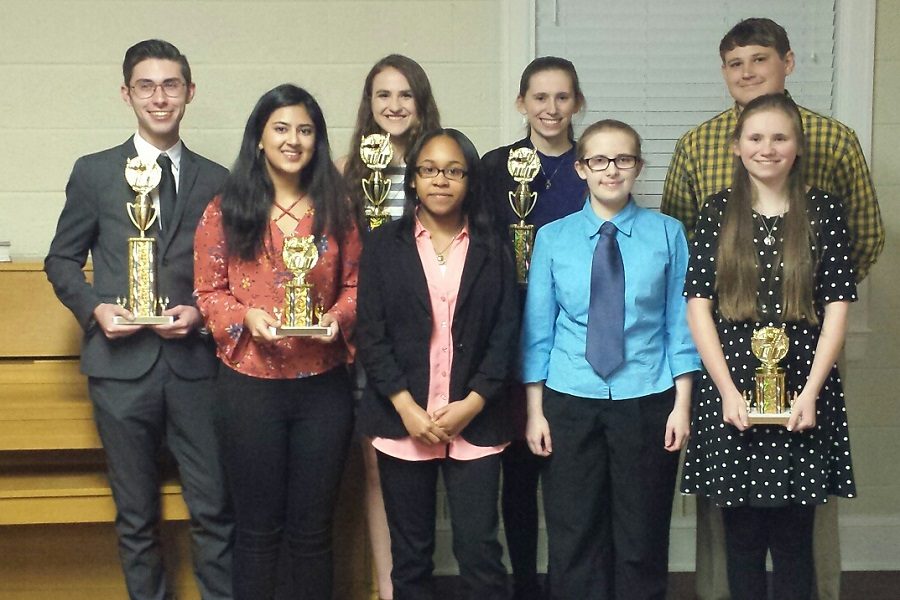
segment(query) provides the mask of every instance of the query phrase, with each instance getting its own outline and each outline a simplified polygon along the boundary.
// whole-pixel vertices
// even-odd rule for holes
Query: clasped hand
[[[451,402],[430,414],[424,409],[412,400],[411,396],[400,404],[397,409],[405,428],[411,437],[424,444],[429,446],[450,441],[460,434],[483,407],[483,400],[479,397],[475,397],[471,395],[464,399],[456,402]]]
[[[798,432],[814,428],[816,424],[816,403],[817,397],[804,389],[800,394],[794,394],[791,406],[791,415],[786,425],[787,431]],[[723,421],[735,427],[742,432],[750,427],[746,403],[743,396],[736,389],[722,396]]]
[[[117,304],[101,303],[94,310],[93,315],[98,326],[108,339],[117,339],[126,337],[134,334],[145,327],[152,329],[156,334],[165,339],[175,339],[184,337],[202,324],[202,318],[197,308],[193,306],[180,305],[164,310],[162,316],[173,316],[175,320],[171,323],[154,325],[126,324],[118,324],[113,321],[117,317],[121,317],[128,321],[134,320],[134,316],[132,312]]]
[[[244,326],[254,340],[259,343],[269,343],[284,339],[285,336],[277,335],[272,331],[280,323],[276,318],[265,311],[257,308],[249,308],[246,313],[244,319]],[[340,328],[338,321],[331,314],[325,313],[320,320],[320,325],[324,327],[330,327],[330,334],[309,336],[308,339],[322,343],[330,343],[336,340],[339,334]]]

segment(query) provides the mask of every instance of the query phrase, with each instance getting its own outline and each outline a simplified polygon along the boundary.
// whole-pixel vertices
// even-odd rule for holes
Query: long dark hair
[[[817,322],[813,301],[814,272],[815,258],[812,251],[815,235],[809,219],[805,183],[803,176],[806,145],[800,113],[795,103],[783,93],[760,96],[746,105],[739,118],[732,138],[735,143],[740,139],[746,120],[755,113],[776,110],[788,116],[792,122],[798,153],[787,177],[786,186],[788,209],[784,216],[782,294],[782,320]],[[726,319],[734,321],[756,320],[760,318],[757,302],[759,275],[758,255],[753,240],[756,229],[752,214],[754,193],[749,174],[740,157],[735,155],[732,188],[724,213],[717,251],[717,270],[716,285],[720,312]],[[776,273],[770,273],[766,279],[774,278]]]
[[[257,102],[247,121],[239,153],[223,189],[221,203],[226,244],[228,255],[251,261],[263,252],[271,207],[274,200],[274,187],[266,167],[265,158],[257,148],[265,126],[272,113],[280,108],[290,106],[303,106],[311,118],[315,131],[315,149],[311,160],[300,173],[300,186],[306,193],[314,207],[313,234],[318,237],[326,232],[342,241],[344,234],[354,226],[354,217],[348,202],[346,187],[331,158],[326,123],[321,108],[313,97],[305,90],[292,84],[282,84],[265,93]]]
[[[417,118],[408,131],[406,149],[407,155],[423,133],[440,127],[440,117],[428,77],[424,70],[414,59],[398,54],[391,54],[376,62],[366,76],[358,109],[356,124],[350,139],[350,146],[344,171],[345,178],[355,205],[361,208],[365,201],[360,182],[369,175],[370,171],[364,164],[359,154],[359,146],[361,137],[376,133],[384,133],[375,121],[372,111],[373,82],[375,77],[387,68],[394,68],[406,78],[413,96],[416,108]]]
[[[461,149],[466,165],[467,173],[466,177],[467,189],[462,205],[462,212],[467,218],[470,231],[487,240],[492,247],[495,243],[492,216],[487,201],[485,190],[484,172],[478,151],[466,135],[458,130],[450,128],[440,128],[429,131],[422,136],[408,154],[404,183],[405,201],[403,219],[411,229],[414,224],[416,210],[420,202],[413,184],[416,176],[415,168],[423,148],[431,140],[437,137],[446,136],[453,140]]]
[[[577,72],[573,63],[565,58],[550,56],[537,57],[529,63],[523,71],[520,78],[518,98],[524,99],[529,88],[531,77],[540,72],[555,70],[563,71],[569,76],[577,105],[579,111],[583,109],[585,104],[585,97],[581,88]],[[568,131],[568,136],[571,141],[575,139],[573,127],[570,120]],[[526,125],[527,137],[531,136],[531,127],[529,123]]]

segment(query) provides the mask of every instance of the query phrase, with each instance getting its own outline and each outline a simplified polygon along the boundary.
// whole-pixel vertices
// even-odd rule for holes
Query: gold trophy
[[[764,424],[786,425],[790,417],[790,402],[787,397],[784,370],[777,365],[788,354],[789,340],[783,328],[769,326],[754,330],[751,340],[751,348],[753,353],[763,364],[755,370],[755,395],[745,390],[744,397],[747,407],[749,423],[753,425]]]
[[[134,318],[130,320],[120,316],[114,317],[113,323],[120,324],[150,325],[172,323],[175,317],[161,315],[170,300],[158,297],[156,259],[156,238],[146,236],[146,232],[156,220],[158,215],[149,197],[150,192],[158,186],[162,175],[161,167],[156,163],[144,162],[139,156],[127,160],[125,168],[125,178],[136,194],[134,202],[127,203],[126,207],[130,220],[140,232],[140,237],[128,238],[128,298],[117,298],[117,303],[131,312]]]
[[[363,162],[372,172],[367,179],[361,179],[363,191],[366,198],[365,214],[371,231],[390,220],[390,215],[383,205],[390,190],[390,180],[385,177],[382,172],[389,164],[393,157],[393,147],[390,141],[390,134],[376,134],[362,137],[360,145],[360,155]]]
[[[540,171],[541,167],[539,158],[535,150],[525,147],[510,150],[507,164],[508,172],[518,184],[516,192],[509,192],[509,202],[512,209],[519,219],[519,223],[509,225],[515,253],[517,279],[520,284],[526,284],[528,280],[528,272],[534,240],[534,225],[524,223],[525,219],[533,209],[537,201],[537,192],[532,192],[529,185]]]
[[[324,312],[320,306],[314,304],[312,300],[312,284],[306,282],[306,277],[318,260],[318,252],[313,235],[299,237],[294,235],[285,239],[282,256],[286,266],[293,274],[292,280],[286,285],[284,302],[279,325],[271,328],[273,334],[284,336],[298,336],[331,335],[331,328],[318,324]]]

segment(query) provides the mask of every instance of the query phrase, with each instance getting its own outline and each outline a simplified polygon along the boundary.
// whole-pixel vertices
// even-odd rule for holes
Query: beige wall
[[[388,52],[402,52],[419,60],[430,75],[445,124],[468,132],[482,152],[507,140],[516,82],[508,76],[527,61],[528,44],[510,26],[527,29],[528,20],[513,16],[526,0],[330,0],[326,1],[178,0],[3,0],[0,15],[0,140],[0,240],[12,241],[14,255],[41,256],[46,252],[64,198],[63,189],[75,157],[119,143],[134,131],[133,113],[119,98],[121,56],[130,43],[148,37],[161,37],[177,44],[190,58],[198,90],[184,122],[183,135],[189,147],[228,166],[235,154],[244,122],[258,95],[276,84],[289,80],[306,87],[320,99],[328,119],[335,154],[345,154],[363,78],[372,63]],[[874,130],[872,164],[888,234],[886,250],[868,281],[868,325],[863,357],[846,365],[847,397],[860,498],[841,505],[845,569],[900,569],[900,404],[896,392],[900,378],[900,269],[897,235],[900,227],[900,155],[896,150],[900,129],[900,0],[878,0]],[[673,563],[689,569],[693,558],[688,546],[693,519],[683,518],[685,546],[673,544]],[[450,559],[442,552],[439,565]]]
[[[872,168],[887,235],[885,250],[868,279],[868,325],[871,330],[867,335],[864,359],[850,362],[845,373],[847,403],[851,429],[851,442],[859,492],[859,498],[841,504],[845,568],[900,568],[900,440],[900,395],[898,389],[900,374],[900,257],[898,250],[900,226],[900,162],[897,143],[900,134],[900,0],[878,0],[877,6]],[[857,548],[857,553],[848,553],[847,547]]]
[[[290,1],[3,0],[0,16],[0,137],[0,238],[12,242],[13,255],[42,256],[47,250],[64,197],[63,192],[72,164],[77,156],[120,143],[134,131],[134,114],[120,99],[121,61],[126,47],[142,38],[159,37],[173,42],[189,57],[198,91],[181,127],[185,142],[194,150],[228,166],[234,160],[245,121],[258,97],[273,86],[288,81],[304,86],[316,96],[325,111],[334,154],[346,154],[365,75],[375,60],[393,51],[418,59],[430,76],[444,124],[463,129],[483,152],[500,143],[502,112],[511,112],[514,90],[501,90],[504,33],[501,29],[505,4],[500,0],[423,0],[389,1],[364,0]]]

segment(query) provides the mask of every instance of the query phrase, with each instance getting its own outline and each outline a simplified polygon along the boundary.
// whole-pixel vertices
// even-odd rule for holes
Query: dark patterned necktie
[[[588,362],[599,375],[605,379],[624,362],[624,324],[625,290],[624,267],[616,236],[617,228],[610,220],[602,224],[592,261],[590,294],[585,355]]]
[[[162,174],[158,189],[159,193],[159,219],[160,225],[163,231],[168,231],[171,224],[176,200],[176,189],[174,176],[172,172],[172,161],[165,153],[161,153],[156,161],[161,168]]]

